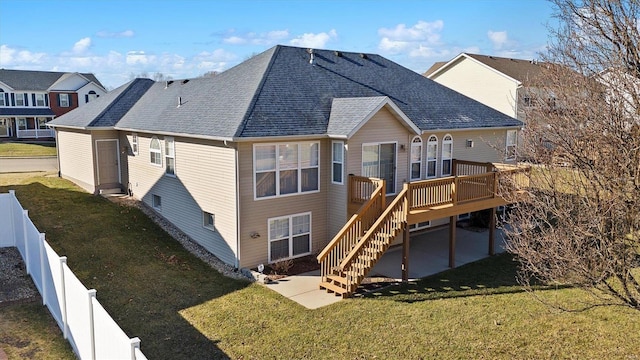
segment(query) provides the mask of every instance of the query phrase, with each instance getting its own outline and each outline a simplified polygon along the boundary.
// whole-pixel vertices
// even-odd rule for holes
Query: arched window
[[[452,162],[453,142],[452,135],[446,134],[443,139],[442,154],[442,176],[448,176],[452,174]]]
[[[422,139],[418,136],[413,138],[411,145],[411,149],[410,170],[411,168],[410,179],[413,180],[420,180],[421,178],[422,149]]]
[[[90,90],[86,96],[85,94],[85,102],[87,103],[94,100],[98,97],[97,93],[95,91],[91,90],[91,92]]]
[[[150,145],[150,162],[155,165],[159,166],[163,166],[162,165],[161,144],[157,137],[154,136],[151,140]]]
[[[437,176],[436,170],[437,166],[437,154],[438,140],[435,135],[431,135],[428,139],[427,146],[427,169],[426,178],[433,178]]]

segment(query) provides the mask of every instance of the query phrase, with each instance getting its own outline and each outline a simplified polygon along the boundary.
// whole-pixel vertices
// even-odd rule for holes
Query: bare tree
[[[561,284],[574,286],[590,291],[596,304],[623,304],[640,310],[640,58],[638,26],[640,5],[638,1],[594,0],[553,0],[560,26],[552,30],[552,40],[544,60],[548,64],[542,76],[535,81],[536,94],[527,110],[527,122],[521,152],[538,164],[531,173],[529,186],[522,189],[527,200],[514,206],[509,219],[508,250],[517,255],[521,266],[520,280],[527,286],[532,279],[548,284]]]

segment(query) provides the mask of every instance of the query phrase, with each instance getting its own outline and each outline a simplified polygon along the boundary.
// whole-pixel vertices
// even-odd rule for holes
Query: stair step
[[[333,282],[321,282],[320,285],[321,290],[323,288],[327,290],[327,292],[332,292],[336,294],[336,296],[340,296],[345,297],[348,295],[348,290],[332,283]]]
[[[326,277],[331,281],[328,282],[336,282],[346,286],[347,282],[347,280],[346,276],[342,276],[335,274],[330,274]]]

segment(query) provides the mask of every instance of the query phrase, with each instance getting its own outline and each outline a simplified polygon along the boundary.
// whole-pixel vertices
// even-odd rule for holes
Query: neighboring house
[[[217,257],[238,268],[319,253],[341,230],[362,202],[383,201],[366,207],[378,211],[370,220],[380,216],[387,198],[396,203],[407,197],[407,183],[420,186],[423,195],[412,197],[411,205],[422,210],[396,223],[404,229],[455,223],[454,212],[462,214],[505,204],[497,196],[498,168],[488,162],[514,162],[506,158],[508,137],[516,134],[522,123],[378,55],[276,46],[214,77],[156,83],[147,79],[135,79],[84,107],[51,121],[58,141],[60,174],[92,193],[121,189],[146,203]],[[438,193],[438,208],[425,208],[434,194]],[[465,180],[452,175],[479,174]],[[429,194],[432,184],[440,187]],[[481,162],[465,164],[462,160]]]
[[[540,74],[546,63],[530,60],[515,59],[464,53],[462,53],[449,61],[436,63],[422,75],[512,117],[525,121],[524,107],[532,105],[532,93],[536,93],[531,85]],[[522,84],[526,84],[530,87],[526,91]]]
[[[0,69],[0,138],[53,138],[55,132],[47,127],[47,123],[52,119],[85,104],[107,92],[101,83],[91,74],[20,70],[12,70]]]

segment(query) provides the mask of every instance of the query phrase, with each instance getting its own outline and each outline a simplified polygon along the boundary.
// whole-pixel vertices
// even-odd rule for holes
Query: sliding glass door
[[[378,143],[376,144],[363,144],[362,149],[362,176],[380,178],[386,180],[386,194],[395,194],[396,151],[396,143]]]

